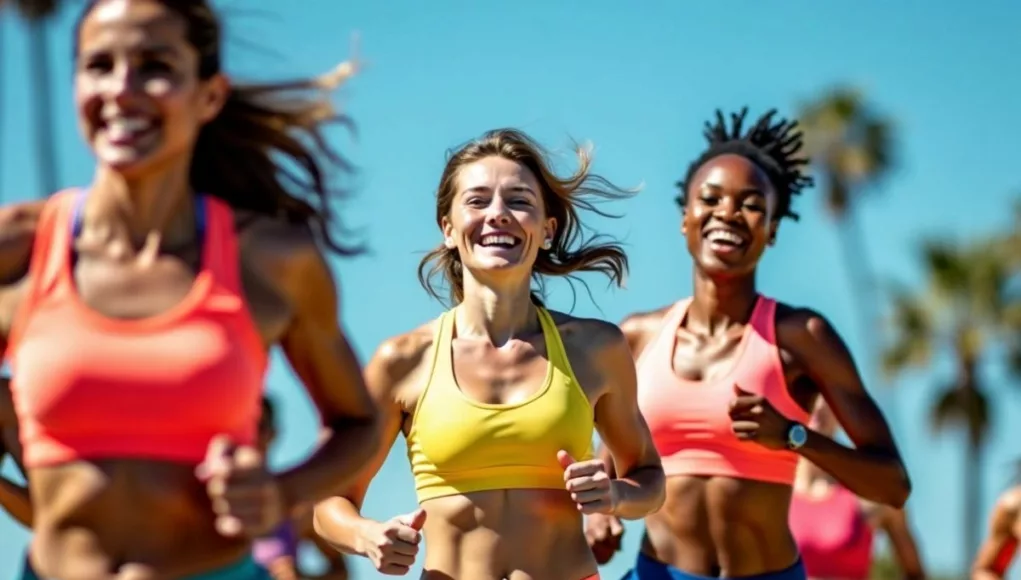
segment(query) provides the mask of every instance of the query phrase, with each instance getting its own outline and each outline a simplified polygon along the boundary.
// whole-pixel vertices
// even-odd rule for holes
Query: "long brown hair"
[[[334,111],[325,94],[344,78],[336,70],[317,78],[287,82],[256,84],[234,84],[220,114],[201,129],[193,155],[189,182],[194,190],[216,196],[234,208],[308,225],[326,247],[341,255],[356,255],[362,248],[341,243],[338,237],[346,232],[329,204],[344,197],[343,192],[328,185],[330,169],[351,172],[352,166],[326,142],[323,125],[334,123],[352,127],[350,120]],[[222,28],[219,19],[207,0],[155,0],[181,17],[185,22],[188,42],[199,52],[198,77],[204,81],[221,72]],[[89,0],[75,25],[75,58],[82,23],[92,10],[104,0]]]
[[[575,147],[578,164],[576,171],[567,177],[559,177],[551,168],[548,152],[538,143],[522,132],[514,129],[496,129],[450,153],[437,190],[436,221],[442,227],[442,219],[449,216],[457,190],[457,179],[462,168],[487,157],[496,156],[517,162],[527,168],[539,182],[546,215],[556,219],[557,227],[549,250],[540,250],[533,271],[533,277],[541,289],[543,275],[572,278],[575,272],[597,272],[605,275],[618,286],[622,286],[628,270],[628,259],[620,244],[598,235],[584,236],[586,229],[580,218],[581,211],[590,211],[605,217],[617,217],[601,210],[595,205],[600,201],[623,199],[633,196],[636,191],[619,188],[604,178],[590,173],[591,153],[586,147]],[[435,279],[442,276],[449,289],[449,299],[454,305],[464,300],[463,267],[458,251],[442,244],[424,257],[417,270],[420,283],[435,299],[444,300]]]

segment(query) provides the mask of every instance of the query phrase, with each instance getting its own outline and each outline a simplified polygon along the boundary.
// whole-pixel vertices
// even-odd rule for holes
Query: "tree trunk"
[[[859,366],[866,384],[880,387],[870,389],[870,393],[877,399],[888,414],[896,415],[891,393],[881,385],[881,375],[878,371],[879,354],[884,344],[882,330],[878,314],[878,303],[879,297],[861,226],[857,218],[854,204],[848,206],[841,216],[839,223],[840,244],[843,255],[843,261],[852,295],[853,305],[862,339],[861,344],[864,348],[863,355],[860,359]],[[890,428],[896,430],[895,421]]]
[[[42,191],[40,197],[45,197],[55,192],[60,182],[57,173],[56,137],[53,122],[52,89],[50,81],[50,64],[48,38],[48,20],[41,18],[34,18],[28,22],[29,56],[34,120],[38,184]]]
[[[981,455],[983,451],[981,437],[975,429],[969,428],[968,433],[967,457],[965,458],[964,479],[964,504],[963,508],[964,524],[965,557],[969,563],[979,549],[981,538],[981,523],[982,519],[981,498],[981,468],[983,463]]]

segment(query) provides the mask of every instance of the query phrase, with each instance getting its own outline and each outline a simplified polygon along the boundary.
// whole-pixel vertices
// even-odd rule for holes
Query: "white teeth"
[[[514,237],[507,235],[484,235],[481,240],[481,245],[485,246],[494,245],[505,245],[512,246],[516,244],[516,240]]]
[[[106,130],[113,139],[129,137],[142,133],[150,129],[153,125],[152,121],[148,119],[135,117],[121,117],[117,118],[106,120]]]
[[[738,235],[728,231],[722,230],[711,230],[706,237],[711,242],[722,241],[737,245],[743,244],[744,240]]]

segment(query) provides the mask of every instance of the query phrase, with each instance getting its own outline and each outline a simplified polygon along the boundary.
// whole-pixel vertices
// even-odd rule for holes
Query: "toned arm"
[[[910,580],[923,580],[926,576],[916,541],[909,524],[905,510],[892,508],[888,506],[876,506],[874,520],[877,528],[886,534],[904,578]]]
[[[360,366],[338,322],[337,290],[325,259],[309,235],[308,242],[290,252],[286,279],[281,281],[294,309],[294,315],[280,342],[285,354],[319,412],[324,428],[322,440],[316,451],[303,463],[281,474],[278,481],[289,505],[300,511],[302,502],[315,502],[350,482],[374,455],[381,439],[376,409],[363,381]]]
[[[777,323],[779,343],[793,355],[816,385],[855,447],[848,448],[819,433],[810,430],[808,440],[800,450],[801,455],[827,472],[860,497],[880,504],[902,508],[911,492],[910,480],[887,423],[875,402],[866,390],[850,353],[843,341],[825,318],[809,310],[796,310]]]
[[[589,334],[599,338],[594,343],[600,345],[594,359],[607,383],[607,388],[595,406],[595,422],[608,457],[603,458],[605,463],[614,465],[614,493],[616,497],[615,516],[626,519],[640,519],[660,508],[665,498],[665,480],[659,456],[652,441],[651,433],[638,407],[635,363],[627,338],[620,329],[610,323],[598,322],[599,327]]]
[[[32,508],[28,489],[4,478],[0,478],[0,505],[17,521],[27,528],[32,528]],[[0,432],[6,435],[12,430],[16,431],[17,427],[9,387],[9,380],[5,378],[0,378]],[[0,436],[0,465],[2,465],[4,457],[9,454],[17,463],[18,458],[13,455],[14,450],[6,447],[3,436]]]
[[[1017,531],[1019,515],[1021,511],[1021,487],[1016,487],[1001,495],[996,504],[989,520],[987,536],[978,551],[972,567],[971,580],[999,580],[1004,577],[1014,557],[1018,543]]]
[[[365,533],[367,527],[380,526],[379,522],[362,517],[360,512],[369,484],[384,462],[402,427],[405,404],[403,400],[410,380],[422,364],[431,345],[431,333],[424,329],[388,340],[381,344],[365,369],[365,377],[371,397],[378,409],[382,432],[381,440],[367,466],[353,483],[337,495],[324,500],[315,507],[314,524],[316,533],[336,549],[344,553],[366,556],[366,548],[359,539],[371,534]]]

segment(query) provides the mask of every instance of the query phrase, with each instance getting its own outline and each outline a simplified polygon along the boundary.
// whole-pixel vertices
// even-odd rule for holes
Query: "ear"
[[[687,207],[683,206],[681,208],[681,213],[680,230],[683,236],[687,237],[687,224],[686,220],[688,215]]]
[[[546,224],[544,230],[544,241],[547,239],[552,240],[557,230],[557,222],[556,218],[551,217],[546,220]]]
[[[456,242],[453,236],[453,227],[450,221],[447,217],[443,217],[441,221],[441,228],[444,238],[444,245],[447,249],[452,250],[456,249]]]
[[[229,97],[231,90],[230,82],[224,74],[216,74],[211,78],[202,82],[202,90],[200,96],[200,108],[199,115],[202,123],[208,123],[217,117],[223,108]]]
[[[769,246],[774,246],[776,241],[776,236],[779,224],[779,220],[772,220],[769,227],[769,237],[767,242]]]

